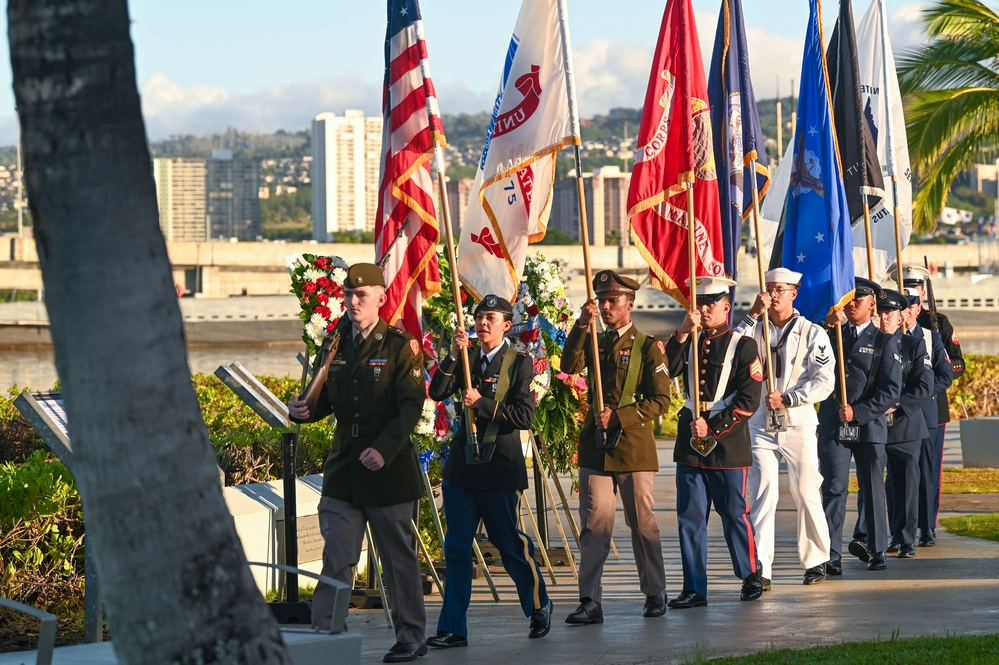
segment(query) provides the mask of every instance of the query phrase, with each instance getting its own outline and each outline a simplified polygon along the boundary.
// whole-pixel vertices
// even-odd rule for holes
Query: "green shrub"
[[[999,355],[988,355],[976,354],[964,356],[965,370],[948,391],[950,412],[952,420],[959,420],[965,418],[964,408],[967,408],[968,416],[973,418],[999,413],[999,366]]]
[[[44,451],[36,450],[21,465],[9,461],[0,466],[0,596],[20,601],[63,616],[78,609],[83,599],[83,522],[82,505],[75,481],[65,466]]]

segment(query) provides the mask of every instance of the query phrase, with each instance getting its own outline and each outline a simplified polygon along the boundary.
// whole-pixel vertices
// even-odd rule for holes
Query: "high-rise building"
[[[365,117],[361,110],[346,110],[342,116],[329,112],[318,114],[312,124],[312,165],[311,170],[313,205],[313,238],[321,242],[330,241],[332,233],[340,231],[369,231],[374,229],[377,201],[381,146],[382,117]]]
[[[261,218],[259,198],[259,162],[252,159],[234,158],[231,150],[213,150],[211,159],[207,160],[206,166],[207,218],[211,238],[254,240],[261,234]]]
[[[452,229],[456,239],[460,236],[461,228],[470,199],[474,181],[468,178],[456,179],[446,178],[446,186]],[[436,181],[436,174],[434,174],[435,209],[439,225],[443,225],[444,217],[442,212],[443,206],[440,200],[439,191]],[[443,226],[440,226],[443,239]]]
[[[210,237],[208,228],[206,212],[206,160],[191,158],[155,158],[153,166],[162,231],[167,241],[205,241]]]
[[[603,166],[594,173],[583,172],[583,179],[590,244],[594,246],[604,246],[613,232],[617,237],[614,244],[629,245],[627,209],[627,194],[630,184],[631,172],[622,172],[618,166]],[[579,221],[577,188],[574,175],[556,180],[553,193],[552,212],[549,222],[549,229],[556,229],[565,233],[575,240],[579,240]]]

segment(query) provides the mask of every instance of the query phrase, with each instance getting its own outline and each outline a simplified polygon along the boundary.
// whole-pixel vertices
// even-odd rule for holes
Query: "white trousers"
[[[755,527],[757,549],[764,577],[771,578],[775,544],[775,524],[779,493],[779,462],[783,458],[787,467],[790,492],[797,510],[797,540],[799,559],[803,568],[810,568],[828,561],[830,553],[830,539],[822,502],[822,489],[823,478],[819,470],[816,430],[814,426],[788,427],[787,432],[773,433],[751,427],[753,465],[748,474],[749,493],[751,501],[751,518]]]

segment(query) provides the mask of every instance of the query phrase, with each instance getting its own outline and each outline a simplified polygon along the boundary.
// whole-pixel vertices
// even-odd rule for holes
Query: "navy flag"
[[[785,204],[782,252],[782,266],[803,274],[802,284],[795,302],[796,308],[809,320],[817,322],[823,319],[831,308],[840,308],[851,298],[855,285],[849,205],[842,175],[842,165],[838,151],[824,54],[818,0],[810,0],[810,15],[805,40],[793,151],[790,180]]]
[[[827,52],[829,82],[832,92],[838,145],[844,168],[844,178],[852,225],[860,228],[854,236],[861,256],[865,256],[866,237],[863,228],[863,209],[862,192],[867,192],[869,208],[872,212],[872,223],[883,217],[890,219],[891,215],[880,206],[885,198],[884,181],[874,138],[864,112],[855,30],[850,0],[841,0],[839,14]],[[866,270],[866,258],[857,263]],[[869,278],[876,281],[883,275],[877,275]]]
[[[762,132],[750,75],[750,67],[741,0],[722,0],[721,9],[711,62],[708,89],[720,201],[725,270],[729,277],[737,279],[738,252],[741,242],[743,222],[752,214],[753,203],[751,178],[755,176],[760,199],[770,186],[770,177]]]

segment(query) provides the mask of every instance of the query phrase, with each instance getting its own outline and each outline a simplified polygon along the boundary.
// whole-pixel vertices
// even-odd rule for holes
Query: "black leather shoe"
[[[863,562],[869,562],[870,558],[870,552],[866,542],[855,539],[849,543],[848,550],[851,555],[855,556]]]
[[[542,638],[549,633],[551,626],[551,617],[553,609],[553,604],[550,599],[544,607],[534,610],[530,619],[529,638],[534,639]]]
[[[761,597],[764,591],[763,583],[761,575],[759,571],[749,574],[744,580],[741,591],[740,598],[743,601],[753,601]]]
[[[447,648],[468,646],[467,638],[459,635],[443,631],[438,631],[436,635],[429,638],[426,641],[427,646],[437,648]]]
[[[772,583],[771,579],[763,577],[762,580],[762,588],[764,592],[771,591]]]
[[[603,623],[603,619],[602,608],[600,603],[587,598],[582,600],[579,606],[576,610],[566,617],[565,623],[572,624],[586,624]]]
[[[668,607],[675,609],[687,609],[695,607],[706,606],[708,603],[706,597],[696,592],[692,591],[684,590],[678,597],[671,600],[667,603]]]
[[[808,569],[804,572],[803,585],[811,585],[819,583],[825,580],[826,576],[826,565],[822,564]]]
[[[643,616],[647,618],[651,618],[663,616],[667,610],[667,599],[665,590],[653,596],[648,596],[644,607]]]
[[[876,552],[871,554],[867,566],[867,570],[884,570],[886,567],[886,560],[884,552]]]
[[[836,576],[840,576],[843,574],[842,567],[842,561],[840,553],[834,550],[830,550],[830,559],[825,565],[827,575]]]
[[[913,543],[907,544],[902,544],[898,546],[897,553],[898,558],[911,558],[916,556],[916,549]]]
[[[935,545],[935,538],[933,533],[933,529],[928,531],[922,531],[918,541],[920,547],[930,547]]]
[[[383,662],[389,663],[404,662],[410,662],[415,660],[419,657],[425,656],[428,652],[427,643],[422,641],[411,643],[405,643],[397,642],[383,658]]]
[[[899,552],[899,543],[893,539],[889,544],[887,550],[886,548],[886,553],[893,554]]]

